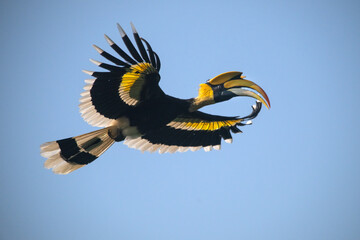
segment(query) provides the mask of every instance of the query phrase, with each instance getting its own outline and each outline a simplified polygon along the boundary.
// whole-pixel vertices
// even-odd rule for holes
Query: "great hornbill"
[[[69,173],[92,162],[102,154],[115,142],[124,141],[129,147],[144,151],[165,153],[182,152],[189,150],[195,151],[203,147],[206,152],[212,149],[220,150],[221,139],[228,143],[232,142],[231,130],[234,133],[242,132],[236,127],[251,124],[251,119],[255,118],[260,111],[262,104],[269,108],[270,102],[264,90],[253,82],[245,79],[241,72],[234,71],[221,74],[200,85],[198,96],[190,99],[180,99],[165,94],[159,86],[160,77],[159,72],[161,64],[158,56],[147,41],[140,37],[133,24],[131,26],[138,51],[134,46],[121,26],[116,24],[121,36],[130,55],[124,51],[105,34],[105,38],[111,47],[123,60],[113,56],[95,45],[92,45],[100,55],[115,65],[100,62],[90,59],[95,64],[109,71],[101,72],[83,71],[95,78],[86,81],[86,85],[79,104],[81,114],[85,121],[94,126],[104,128],[83,135],[45,143],[41,145],[41,155],[47,159],[44,165],[48,169],[52,168],[54,173],[63,174]],[[251,114],[245,117],[227,117],[208,114],[198,111],[200,107],[228,100],[237,96],[247,96],[257,99],[256,104],[252,106],[253,110]],[[248,89],[256,90],[261,96]]]

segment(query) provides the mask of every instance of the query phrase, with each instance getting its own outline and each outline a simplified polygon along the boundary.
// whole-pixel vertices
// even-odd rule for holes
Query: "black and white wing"
[[[155,151],[159,151],[159,153],[163,153],[167,152],[172,153],[177,151],[184,152],[188,150],[195,151],[202,148],[206,151],[209,151],[213,149],[219,150],[221,146],[221,139],[224,139],[228,143],[232,143],[232,138],[231,133],[239,133],[242,131],[237,127],[251,124],[251,120],[257,116],[261,109],[262,104],[258,101],[256,105],[252,106],[253,110],[251,114],[245,117],[227,117],[208,114],[199,111],[191,112],[179,115],[165,126],[147,132],[142,136],[134,139],[130,138],[126,138],[124,143],[129,147],[144,151],[154,152]]]
[[[95,45],[93,45],[97,52],[112,64],[98,62],[100,61],[90,60],[96,65],[106,70],[105,72],[83,71],[95,78],[86,80],[86,85],[79,104],[81,114],[85,121],[94,126],[101,127],[106,127],[112,124],[114,120],[120,117],[124,114],[131,108],[135,107],[141,102],[163,93],[158,84],[160,77],[159,72],[161,65],[159,57],[152,49],[149,43],[139,36],[133,24],[131,24],[135,41],[138,49],[136,49],[125,32],[119,24],[117,24],[118,29],[129,54],[124,51],[105,34],[105,38],[111,47],[120,57],[120,59],[112,55]],[[143,42],[145,43],[147,49],[146,51]]]

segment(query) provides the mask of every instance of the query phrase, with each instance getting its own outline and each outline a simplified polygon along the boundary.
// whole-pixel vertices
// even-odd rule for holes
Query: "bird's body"
[[[192,150],[193,151],[203,148],[207,151],[213,149],[220,149],[221,138],[228,142],[232,141],[230,130],[234,133],[241,132],[237,127],[245,125],[259,113],[262,103],[269,107],[270,103],[266,94],[259,86],[252,82],[244,79],[241,72],[229,72],[221,74],[200,85],[199,93],[197,97],[189,99],[180,99],[165,94],[159,86],[160,76],[160,60],[147,41],[140,37],[132,24],[135,40],[139,50],[137,51],[121,27],[118,25],[121,36],[130,54],[126,53],[105,35],[107,41],[123,60],[117,58],[94,45],[95,49],[104,57],[115,65],[99,62],[91,59],[92,62],[109,71],[103,72],[83,71],[95,78],[84,81],[87,83],[80,99],[80,111],[85,121],[94,126],[103,127],[102,129],[79,136],[46,143],[41,146],[41,155],[49,159],[45,162],[45,167],[52,168],[55,173],[66,174],[75,170],[93,161],[109,148],[115,142],[124,141],[130,147],[145,151],[159,151],[160,153]],[[201,107],[218,102],[225,101],[236,96],[250,96],[258,100],[250,115],[242,118],[211,115],[197,111]],[[243,87],[255,90],[264,96],[265,100],[253,92],[243,89]],[[148,46],[146,51],[142,41]]]
[[[132,125],[136,126],[140,133],[143,134],[151,130],[157,129],[169,123],[179,115],[187,113],[190,106],[190,102],[180,99],[172,97],[167,95],[163,95],[162,97],[155,98],[141,104],[137,107],[129,111],[126,115],[129,119]]]

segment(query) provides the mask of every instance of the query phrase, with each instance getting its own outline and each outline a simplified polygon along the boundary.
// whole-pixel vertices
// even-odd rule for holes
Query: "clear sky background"
[[[0,58],[1,73],[0,104],[1,111],[0,206],[0,239],[8,240],[17,239],[140,239],[155,240],[242,239],[311,240],[360,239],[360,159],[359,155],[360,25],[360,1],[316,1],[268,1],[264,0],[246,1],[59,1],[5,1],[0,2],[1,53]],[[95,162],[69,175],[59,176],[43,168],[44,159],[38,154],[41,143],[84,133],[97,129],[84,122],[78,111],[78,102],[86,76],[81,69],[94,70],[98,68],[87,59],[104,60],[90,45],[95,44],[112,52],[103,37],[104,33],[123,46],[115,25],[118,21],[127,32],[131,34],[130,21],[134,23],[141,35],[149,41],[162,60],[161,79],[160,85],[167,94],[182,98],[195,97],[200,83],[225,71],[243,71],[247,78],[259,84],[269,95],[272,106],[270,111],[263,109],[252,125],[241,128],[244,133],[235,135],[233,144],[222,143],[222,151],[207,152],[202,151],[171,154],[141,153],[120,143],[116,144]],[[245,98],[238,98],[203,110],[215,114],[244,116],[249,113],[254,100]]]

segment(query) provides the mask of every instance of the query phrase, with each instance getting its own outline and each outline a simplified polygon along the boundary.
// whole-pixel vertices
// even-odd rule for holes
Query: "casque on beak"
[[[207,82],[212,88],[214,92],[214,98],[215,102],[219,102],[224,101],[236,96],[248,96],[254,98],[258,100],[262,103],[269,109],[270,107],[270,101],[265,91],[259,86],[253,82],[245,79],[244,80],[245,76],[242,76],[242,72],[233,71],[229,72],[223,73],[207,81]],[[258,94],[247,89],[255,90]]]

